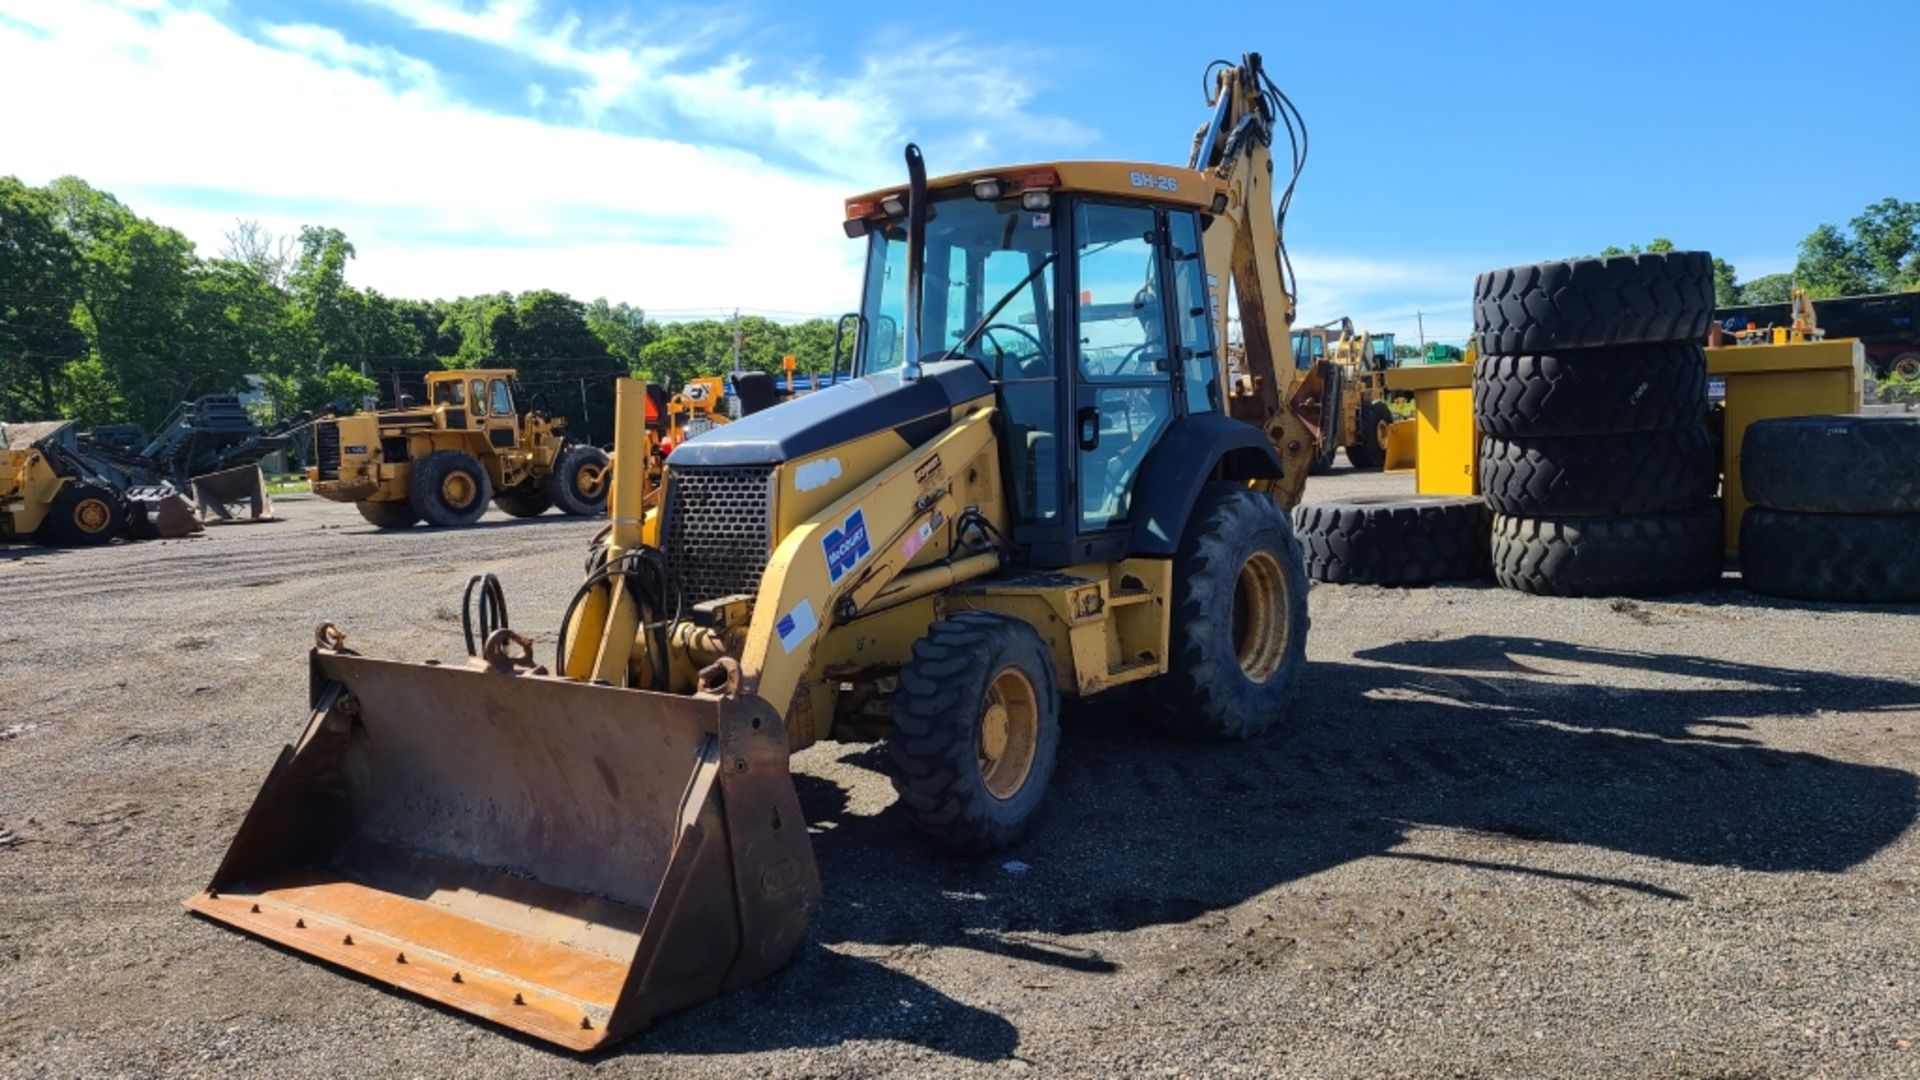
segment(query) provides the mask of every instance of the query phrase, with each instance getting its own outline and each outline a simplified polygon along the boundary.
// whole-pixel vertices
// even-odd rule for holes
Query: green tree
[[[1870,277],[1870,283],[1876,291],[1904,291],[1920,287],[1920,203],[1887,198],[1868,207],[1849,223],[1854,237],[1853,251]]]
[[[585,317],[589,328],[605,347],[607,352],[620,361],[629,372],[638,370],[640,353],[653,338],[643,311],[624,302],[613,304],[603,297],[595,300],[586,307]]]
[[[1792,273],[1778,273],[1754,279],[1740,286],[1740,303],[1747,304],[1780,303],[1790,300],[1794,281]]]
[[[51,204],[44,194],[11,177],[0,177],[0,419],[19,420],[34,416],[49,418],[61,415],[55,389],[65,364],[86,355],[87,339],[72,321],[72,313],[81,296],[78,254],[69,238],[55,223]]]
[[[1814,298],[1855,295],[1874,291],[1871,269],[1861,247],[1843,231],[1830,225],[1821,224],[1800,243],[1794,278]]]
[[[1737,305],[1744,302],[1742,289],[1738,283],[1735,268],[1721,258],[1715,257],[1712,264],[1716,306],[1723,307]]]

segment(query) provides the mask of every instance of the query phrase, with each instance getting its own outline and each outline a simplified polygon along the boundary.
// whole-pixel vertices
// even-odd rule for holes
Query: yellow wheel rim
[[[1278,560],[1268,551],[1256,551],[1243,566],[1236,581],[1230,616],[1233,640],[1239,665],[1244,675],[1253,682],[1264,683],[1278,671],[1286,655],[1290,634],[1286,613],[1286,581]]]
[[[577,471],[575,477],[576,492],[583,498],[594,499],[598,497],[604,485],[606,469],[598,464],[589,463],[581,466]]]
[[[87,534],[96,534],[107,529],[112,519],[112,510],[105,500],[95,497],[87,497],[76,504],[73,513],[73,521],[78,529]]]
[[[1004,801],[1018,794],[1031,772],[1037,751],[1039,715],[1037,695],[1030,681],[1017,669],[1009,668],[1000,672],[990,685],[980,720],[978,763],[986,787],[994,797]]]
[[[457,509],[464,509],[472,504],[478,492],[478,488],[472,477],[463,472],[455,471],[448,474],[442,481],[441,492],[444,501],[450,506]]]
[[[1905,378],[1920,378],[1920,359],[1904,358],[1897,362],[1894,368],[1895,373]]]

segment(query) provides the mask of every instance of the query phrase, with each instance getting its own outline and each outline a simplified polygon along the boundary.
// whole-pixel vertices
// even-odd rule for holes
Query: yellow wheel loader
[[[1386,399],[1385,372],[1397,364],[1394,355],[1395,335],[1356,331],[1351,319],[1344,317],[1336,322],[1292,332],[1297,393],[1338,403],[1330,424],[1322,431],[1315,471],[1324,471],[1332,466],[1335,450],[1345,448],[1350,464],[1358,468],[1379,469],[1386,463],[1389,432],[1395,420]]]
[[[365,519],[379,528],[405,528],[423,520],[433,526],[462,526],[480,520],[490,501],[514,517],[533,517],[555,506],[571,516],[593,516],[604,512],[608,492],[609,456],[597,447],[570,442],[564,435],[565,421],[521,408],[515,371],[471,369],[429,373],[426,377],[428,404],[319,421],[315,426],[315,464],[306,471],[312,491],[325,499],[354,503]]]
[[[1222,67],[1189,167],[1077,162],[982,170],[928,180],[917,148],[907,147],[908,184],[849,200],[845,230],[867,244],[855,377],[720,427],[673,449],[657,511],[647,512],[647,469],[615,470],[610,526],[564,616],[550,661],[508,624],[497,581],[470,584],[465,665],[409,664],[358,654],[337,627],[323,625],[311,656],[311,715],[297,742],[283,752],[193,912],[574,1051],[600,1047],[676,1010],[775,972],[803,938],[821,887],[788,755],[821,739],[888,739],[902,812],[933,841],[964,852],[1005,847],[1034,824],[1059,752],[1060,701],[1140,683],[1143,706],[1172,734],[1244,739],[1286,727],[1305,661],[1307,575],[1289,519],[1314,455],[1314,430],[1283,397],[1291,317],[1268,141],[1301,120],[1251,55]],[[626,380],[619,389],[616,452],[645,446],[645,387]],[[1222,354],[1229,280],[1248,336],[1242,369],[1230,379]]]

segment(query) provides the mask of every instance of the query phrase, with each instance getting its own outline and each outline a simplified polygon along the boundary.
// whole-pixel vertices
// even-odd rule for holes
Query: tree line
[[[1735,267],[1716,256],[1713,264],[1717,306],[1788,302],[1794,287],[1804,288],[1813,299],[1920,290],[1920,203],[1887,198],[1869,205],[1843,228],[1822,222],[1799,243],[1794,270],[1740,281]],[[1676,250],[1672,240],[1660,237],[1645,246],[1607,247],[1600,254],[1609,255]]]
[[[732,320],[659,322],[627,302],[581,301],[552,289],[430,300],[396,298],[346,282],[355,247],[340,229],[307,225],[295,236],[277,236],[252,221],[237,222],[217,255],[203,258],[183,233],[135,214],[115,197],[71,176],[37,187],[0,176],[0,420],[71,418],[84,428],[128,420],[152,431],[178,403],[209,393],[245,390],[254,375],[266,396],[265,420],[283,420],[307,410],[379,398],[390,405],[431,370],[493,366],[517,368],[529,404],[572,418],[594,442],[610,440],[613,379],[628,373],[676,389],[694,376],[732,370],[736,327]],[[741,317],[737,323],[742,367],[778,373],[789,353],[803,372],[824,372],[830,365],[834,323],[823,318],[789,325],[758,317]]]

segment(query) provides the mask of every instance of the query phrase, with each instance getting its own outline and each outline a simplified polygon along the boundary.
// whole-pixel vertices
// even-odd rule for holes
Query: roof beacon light
[[[997,178],[985,178],[973,181],[973,192],[975,199],[983,201],[991,201],[999,199],[1002,194],[1002,184]]]
[[[1051,194],[1048,190],[1027,190],[1021,194],[1021,204],[1024,210],[1040,212],[1050,210],[1052,201]]]

